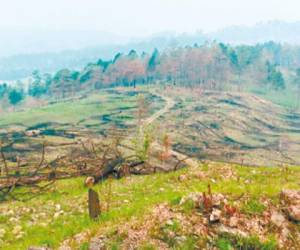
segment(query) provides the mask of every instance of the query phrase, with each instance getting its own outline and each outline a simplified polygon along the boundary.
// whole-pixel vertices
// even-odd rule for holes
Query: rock
[[[56,204],[55,206],[55,210],[58,211],[62,210],[61,209],[61,205],[60,204]]]
[[[210,215],[209,220],[211,223],[219,222],[221,218],[221,214],[222,214],[221,210],[217,209],[214,208]]]
[[[222,203],[224,203],[226,201],[223,195],[221,194],[213,194],[212,197],[212,205],[215,207],[220,207]]]
[[[105,238],[102,236],[98,236],[100,237],[93,238],[90,242],[89,246],[89,250],[105,250],[107,249],[105,245]]]
[[[289,218],[290,219],[297,222],[300,222],[300,190],[282,190],[280,194],[281,203],[285,208],[284,210]]]
[[[180,204],[181,205],[182,205],[188,201],[192,201],[194,203],[194,207],[197,208],[203,208],[204,204],[204,198],[202,193],[193,193],[181,199]],[[222,194],[213,194],[211,195],[211,205],[216,208],[221,208],[222,203],[223,204],[226,204],[227,202],[225,198]],[[208,195],[207,196],[209,199],[210,197],[209,195]]]
[[[300,190],[290,190],[284,189],[286,190],[282,190],[280,194],[281,201],[285,204],[292,204],[294,205],[299,204],[300,206]]]
[[[232,227],[237,227],[238,225],[239,219],[236,217],[231,217],[229,221],[229,226]]]
[[[87,177],[85,181],[85,186],[89,188],[93,187],[93,186],[95,183],[95,178],[90,176],[91,177]]]
[[[55,218],[55,219],[59,217],[61,213],[60,212],[56,212],[53,217]]]
[[[300,222],[300,205],[291,205],[293,206],[289,206],[286,210],[288,215],[291,220],[298,222]]]
[[[229,234],[242,237],[248,237],[248,234],[245,232],[238,229],[234,229],[227,227],[223,225],[220,225],[217,230],[218,230],[219,233],[222,234],[226,233]]]
[[[83,242],[88,238],[89,234],[89,232],[84,232],[80,233],[74,236],[74,240],[78,243],[82,243]]]
[[[192,193],[187,196],[182,198],[180,202],[180,205],[182,205],[186,203],[188,201],[192,201],[194,204],[195,208],[199,208],[202,203],[203,199],[203,197],[201,193]]]
[[[284,226],[285,222],[285,217],[280,213],[276,211],[273,211],[271,214],[271,219],[270,219],[273,224],[280,228]]]

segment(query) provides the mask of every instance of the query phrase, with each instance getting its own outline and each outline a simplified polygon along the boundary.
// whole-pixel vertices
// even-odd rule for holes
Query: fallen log
[[[115,168],[119,166],[125,162],[125,159],[121,157],[118,158],[111,161],[105,166],[101,169],[94,173],[92,176],[94,178],[95,182],[96,183],[106,178],[106,177],[114,172],[115,172]]]

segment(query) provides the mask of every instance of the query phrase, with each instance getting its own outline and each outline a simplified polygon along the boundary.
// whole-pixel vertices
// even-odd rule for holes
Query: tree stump
[[[100,215],[101,211],[100,210],[100,206],[98,193],[93,190],[94,189],[89,189],[88,194],[88,199],[89,215],[91,219],[97,219]]]

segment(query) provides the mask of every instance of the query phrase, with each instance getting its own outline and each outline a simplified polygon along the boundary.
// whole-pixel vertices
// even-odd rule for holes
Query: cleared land
[[[230,162],[234,162],[243,165],[271,166],[292,165],[300,165],[300,114],[291,111],[281,106],[277,105],[251,94],[239,93],[214,92],[173,88],[165,91],[166,95],[176,100],[176,105],[167,113],[159,119],[160,124],[164,124],[173,141],[173,149],[187,155],[201,159],[207,159]]]
[[[172,142],[172,153],[183,159],[188,155],[201,159],[201,163],[194,159],[184,160],[191,167],[165,174],[160,173],[146,176],[131,176],[118,180],[111,179],[97,184],[94,188],[99,193],[102,213],[98,221],[90,221],[87,212],[87,188],[83,186],[84,178],[77,178],[57,181],[47,192],[33,198],[29,190],[27,202],[11,201],[0,204],[0,237],[1,249],[26,249],[30,246],[45,246],[64,249],[87,249],[92,246],[103,244],[110,249],[127,249],[132,246],[144,249],[190,249],[194,246],[204,247],[208,246],[223,249],[237,248],[243,244],[259,249],[274,249],[281,244],[299,245],[299,225],[285,219],[285,225],[293,239],[282,239],[283,231],[271,223],[265,216],[275,211],[280,212],[282,208],[279,201],[279,194],[282,189],[299,189],[300,172],[298,167],[269,168],[265,167],[245,167],[241,164],[276,165],[290,165],[299,163],[300,115],[252,95],[239,93],[233,94],[173,88],[148,92],[147,90],[110,90],[78,100],[56,103],[48,106],[5,115],[0,122],[2,140],[14,142],[4,149],[10,161],[14,162],[16,153],[24,157],[35,157],[43,141],[47,141],[50,157],[69,149],[64,146],[58,149],[54,145],[86,138],[101,139],[108,135],[111,127],[127,130],[127,135],[135,131],[138,93],[142,93],[151,104],[148,115],[144,122],[144,126],[150,126],[156,142],[152,144],[152,149],[161,148],[161,136],[166,133],[170,135]],[[181,202],[192,193],[209,192],[209,188],[215,194],[225,196],[244,224],[237,228],[245,234],[237,239],[231,235],[225,235],[214,225],[206,222],[207,214],[190,204]],[[40,134],[35,137],[27,137],[26,131],[40,129]],[[207,161],[212,159],[216,161],[233,161],[240,164],[235,164]],[[24,193],[23,188],[17,188],[14,193]],[[229,221],[224,217],[223,225],[227,225]],[[194,228],[193,225],[204,225],[200,228]]]
[[[3,149],[6,154],[13,156],[18,154],[21,157],[33,157],[41,151],[43,142],[47,143],[48,154],[56,155],[68,149],[64,145],[59,150],[57,146],[75,142],[81,139],[86,139],[91,138],[100,140],[110,134],[111,130],[123,130],[127,134],[135,130],[137,121],[137,108],[139,95],[143,95],[148,106],[147,114],[152,115],[164,106],[164,102],[161,98],[143,90],[112,89],[103,91],[101,93],[84,96],[79,99],[72,100],[50,104],[46,106],[12,113],[1,114],[0,127],[0,138],[6,145]],[[38,130],[38,135],[32,137],[28,136],[26,132]]]
[[[0,138],[7,141],[7,133],[12,134],[13,144],[4,149],[7,153],[12,152],[32,151],[37,150],[37,144],[47,141],[51,146],[54,142],[69,143],[85,137],[99,137],[107,135],[112,127],[123,130],[130,135],[136,126],[137,121],[138,95],[143,93],[149,105],[146,118],[143,125],[147,126],[155,124],[158,130],[153,132],[157,140],[162,140],[156,136],[166,133],[170,134],[174,151],[197,158],[238,163],[248,165],[268,166],[289,165],[300,165],[300,113],[293,112],[284,107],[265,100],[252,94],[240,93],[213,92],[182,88],[170,88],[149,91],[145,89],[137,91],[124,89],[103,91],[99,94],[90,95],[77,100],[55,103],[44,107],[12,113],[2,115],[0,123]],[[39,129],[41,133],[37,138],[29,138],[25,136],[25,131]]]

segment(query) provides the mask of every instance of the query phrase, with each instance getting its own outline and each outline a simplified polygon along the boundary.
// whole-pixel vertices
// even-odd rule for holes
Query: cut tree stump
[[[89,189],[88,194],[88,199],[89,215],[91,219],[97,219],[100,215],[101,211],[100,210],[100,206],[98,193],[93,190],[94,189]]]

